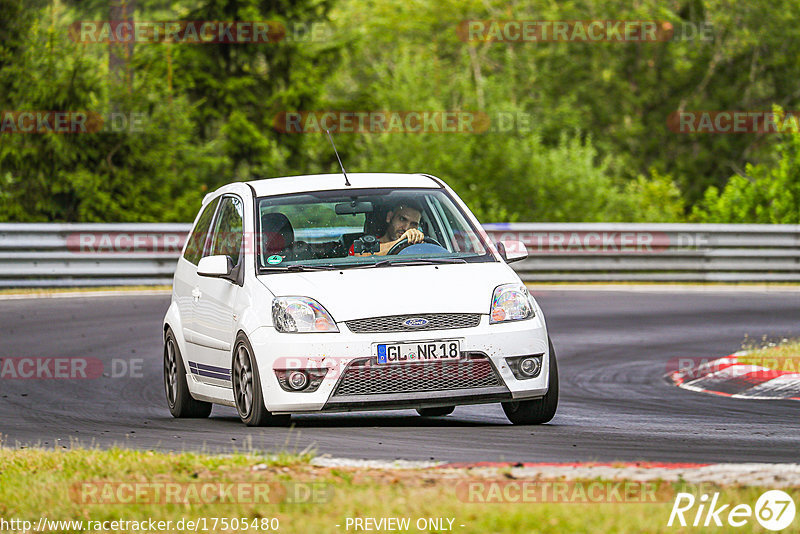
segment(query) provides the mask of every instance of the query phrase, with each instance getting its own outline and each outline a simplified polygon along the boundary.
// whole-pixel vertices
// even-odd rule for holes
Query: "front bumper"
[[[357,334],[350,331],[344,323],[338,323],[340,333],[300,334],[281,334],[271,327],[260,327],[249,336],[258,366],[266,407],[272,413],[330,412],[381,409],[403,409],[499,402],[541,397],[546,393],[549,373],[548,342],[545,326],[538,316],[524,321],[490,325],[488,315],[482,315],[478,326],[471,328],[405,332]],[[447,339],[460,339],[462,352],[489,362],[497,380],[460,383],[459,387],[420,391],[404,391],[395,388],[389,393],[381,393],[381,386],[374,383],[368,388],[343,393],[338,389],[351,365],[362,364],[375,356],[375,344],[381,343],[420,342]],[[315,392],[289,392],[280,387],[274,369],[309,368],[327,368],[327,374]],[[536,378],[517,380],[506,363],[505,357],[543,354],[543,368]],[[440,362],[413,364],[417,366],[436,366]],[[401,363],[389,366],[398,370]]]

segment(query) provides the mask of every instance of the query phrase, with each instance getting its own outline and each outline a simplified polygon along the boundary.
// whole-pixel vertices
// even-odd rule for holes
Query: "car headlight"
[[[272,307],[273,324],[279,332],[290,333],[321,332],[339,332],[334,320],[327,310],[314,299],[303,297],[278,297],[273,300]]]
[[[531,297],[526,287],[520,284],[505,284],[497,287],[494,291],[491,304],[490,315],[490,324],[503,322],[523,320],[534,317],[534,305]]]

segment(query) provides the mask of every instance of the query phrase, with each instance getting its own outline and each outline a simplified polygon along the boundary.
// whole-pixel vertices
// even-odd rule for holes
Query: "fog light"
[[[276,378],[282,390],[294,393],[312,393],[318,390],[328,371],[328,367],[324,368],[288,369],[275,369]]]
[[[538,377],[542,370],[542,364],[543,354],[537,354],[535,355],[530,355],[510,357],[506,358],[507,365],[517,380],[524,380]]]
[[[528,357],[523,359],[522,359],[519,365],[519,369],[522,374],[529,377],[534,377],[540,372],[541,362],[540,358],[534,357]]]
[[[304,389],[308,385],[309,381],[308,375],[302,371],[292,371],[288,377],[288,383],[291,388],[298,391]]]

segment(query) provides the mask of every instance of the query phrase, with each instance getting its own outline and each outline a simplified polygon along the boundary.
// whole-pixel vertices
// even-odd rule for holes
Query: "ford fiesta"
[[[423,174],[334,174],[278,178],[226,185],[205,198],[176,268],[171,304],[164,320],[164,381],[169,409],[174,417],[207,417],[214,403],[235,407],[246,425],[286,424],[292,414],[387,409],[416,409],[421,416],[446,416],[458,405],[500,402],[512,424],[541,424],[553,419],[559,399],[556,358],[540,307],[508,263],[527,257],[525,246],[517,242],[491,243],[464,202],[442,180]]]

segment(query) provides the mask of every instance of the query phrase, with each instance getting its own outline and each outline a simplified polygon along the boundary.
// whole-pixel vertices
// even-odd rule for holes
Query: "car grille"
[[[443,361],[407,364],[375,364],[373,359],[365,358],[354,360],[348,365],[335,390],[334,397],[341,396],[404,393],[446,390],[487,388],[503,385],[488,358],[481,353],[467,353],[467,359],[455,361]]]
[[[470,328],[479,326],[481,314],[449,313],[445,314],[398,315],[346,321],[347,326],[353,333],[369,333],[400,332]],[[423,319],[428,322],[423,326],[405,326],[403,322],[410,319]]]

